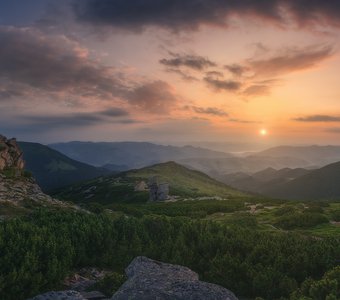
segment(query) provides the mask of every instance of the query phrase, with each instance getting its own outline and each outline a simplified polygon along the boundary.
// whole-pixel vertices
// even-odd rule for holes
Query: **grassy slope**
[[[58,191],[56,195],[62,199],[70,200],[78,202],[99,202],[104,204],[108,204],[116,202],[146,202],[148,199],[148,192],[135,192],[134,189],[135,184],[142,180],[148,182],[150,177],[156,176],[159,182],[167,182],[170,186],[170,195],[180,196],[182,198],[193,198],[207,196],[219,196],[225,198],[246,196],[247,195],[229,187],[219,182],[200,172],[188,169],[174,162],[168,162],[136,170],[128,171],[115,176],[108,176],[78,184]]]

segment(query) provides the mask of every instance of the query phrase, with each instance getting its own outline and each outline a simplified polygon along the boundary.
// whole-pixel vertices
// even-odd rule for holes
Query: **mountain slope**
[[[41,188],[45,191],[47,191],[78,182],[83,180],[87,180],[93,178],[103,175],[108,174],[108,170],[97,168],[74,160],[46,146],[37,143],[19,142],[19,145],[24,154],[25,168],[33,174]]]
[[[274,197],[297,200],[299,199],[304,200],[329,199],[340,199],[340,162],[337,162],[316,170],[290,181],[277,186],[272,187],[268,186],[263,192],[263,194]]]
[[[147,183],[150,177],[157,177],[159,183],[165,182],[169,184],[170,190],[170,195],[177,196],[181,198],[194,198],[206,196],[214,197],[217,196],[225,198],[233,197],[246,196],[246,195],[230,187],[211,178],[205,174],[198,171],[191,170],[174,162],[168,162],[136,170],[124,172],[117,175],[98,178],[87,182],[78,184],[61,190],[57,192],[56,196],[62,199],[80,202],[98,202],[102,203],[123,202],[144,202],[148,200],[148,191],[135,191],[135,185],[142,181]]]
[[[231,157],[231,155],[226,153],[214,151],[206,149],[189,146],[180,147],[159,145],[143,142],[69,142],[67,143],[51,144],[50,147],[76,160],[96,166],[111,165],[115,165],[122,166],[129,169],[143,167],[158,163],[169,161],[177,161],[181,159],[192,158]]]
[[[310,146],[281,146],[275,147],[253,154],[253,156],[258,157],[274,157],[272,158],[292,157],[303,160],[308,161],[310,165],[315,165],[324,166],[328,164],[340,161],[340,146],[323,146],[314,145]]]
[[[235,173],[229,174],[223,177],[221,181],[235,188],[245,191],[256,193],[264,193],[268,188],[272,190],[277,186],[280,186],[284,183],[288,182],[311,172],[311,170],[307,170],[302,168],[290,169],[292,168],[286,168],[278,170],[272,168],[268,168],[250,175],[243,173]]]

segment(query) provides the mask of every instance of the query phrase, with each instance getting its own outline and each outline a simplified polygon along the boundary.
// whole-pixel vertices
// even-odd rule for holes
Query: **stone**
[[[151,177],[149,180],[149,185],[148,183],[149,189],[149,201],[154,202],[165,201],[169,199],[169,184],[167,183],[158,183],[158,181],[156,177]]]
[[[86,300],[79,292],[71,290],[67,290],[69,291],[54,291],[48,292],[44,294],[36,296],[33,298],[27,300]]]
[[[24,167],[23,153],[19,147],[16,141],[16,139],[12,138],[13,139],[8,139],[0,134],[0,171],[5,171],[3,170],[9,169],[13,170],[16,174],[14,175],[21,175],[22,171],[23,171]]]
[[[141,191],[147,191],[148,189],[148,185],[144,182],[146,181],[139,181],[141,182],[137,182],[134,187],[134,191],[140,192]]]
[[[140,256],[135,258],[127,268],[126,273],[128,279],[113,296],[110,300],[124,300],[128,299],[133,300],[237,300],[238,298],[229,290],[218,285],[205,282],[199,280],[198,274],[186,267],[164,263]]]
[[[105,295],[98,291],[91,291],[89,292],[81,292],[82,295],[85,299],[90,300],[103,300],[108,298]]]

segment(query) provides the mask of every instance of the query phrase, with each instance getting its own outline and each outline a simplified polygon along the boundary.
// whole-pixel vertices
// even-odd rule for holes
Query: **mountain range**
[[[159,145],[145,142],[74,142],[51,144],[49,146],[73,159],[96,166],[104,166],[109,167],[112,171],[116,166],[117,170],[139,168],[159,163],[170,161],[177,161],[192,158],[227,158],[233,156],[230,154],[197,147],[189,146],[180,147]]]
[[[22,142],[18,142],[19,145],[23,152],[25,163],[25,168],[32,173],[40,187],[45,191],[50,191],[54,189],[69,185],[74,183],[104,175],[109,174],[109,170],[103,168],[99,168],[83,163],[74,160],[48,147],[38,143]]]

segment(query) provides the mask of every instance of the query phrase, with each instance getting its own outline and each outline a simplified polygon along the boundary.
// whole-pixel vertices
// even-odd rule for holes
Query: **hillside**
[[[234,173],[225,175],[221,180],[223,182],[235,188],[245,191],[256,193],[264,193],[268,188],[272,189],[285,183],[300,177],[311,172],[311,170],[300,168],[285,168],[277,170],[272,168],[267,168],[263,170],[250,175],[245,173]]]
[[[307,161],[299,158],[289,157],[281,157],[279,158],[267,156],[269,157],[262,156],[264,157],[246,156],[248,157],[240,157],[218,158],[206,158],[200,159],[194,158],[179,160],[178,162],[183,165],[188,166],[205,173],[219,180],[223,180],[224,176],[228,174],[241,172],[249,174],[261,171],[267,168],[281,169],[284,168],[304,168],[310,165]]]
[[[78,161],[97,166],[109,165],[112,170],[112,166],[118,170],[127,169],[139,168],[159,163],[170,161],[179,161],[180,159],[197,158],[206,158],[231,157],[231,155],[229,154],[191,146],[178,147],[174,146],[166,146],[143,142],[70,142],[66,143],[51,144],[50,147]]]
[[[277,186],[272,187],[268,186],[262,193],[269,196],[287,199],[298,200],[334,199],[340,199],[340,162],[337,162],[316,170],[290,181]]]
[[[310,146],[281,146],[270,148],[266,150],[253,154],[253,156],[258,157],[270,157],[277,158],[288,157],[305,160],[311,165],[315,165],[321,167],[326,165],[340,160],[340,146],[323,146],[314,145]]]
[[[146,202],[148,199],[148,191],[135,191],[135,185],[141,181],[148,182],[151,177],[156,177],[159,182],[165,182],[169,184],[170,190],[170,195],[182,198],[213,197],[217,196],[224,198],[243,196],[246,195],[230,187],[211,178],[207,175],[198,171],[192,170],[173,162],[158,164],[140,169],[128,171],[112,176],[103,177],[75,185],[58,191],[56,195],[62,199],[83,202],[98,202],[102,203],[123,202]]]
[[[25,163],[25,168],[32,173],[40,186],[44,191],[48,191],[82,181],[94,178],[103,175],[108,174],[109,170],[94,167],[74,160],[46,146],[37,143],[19,142],[19,145],[23,152]]]

